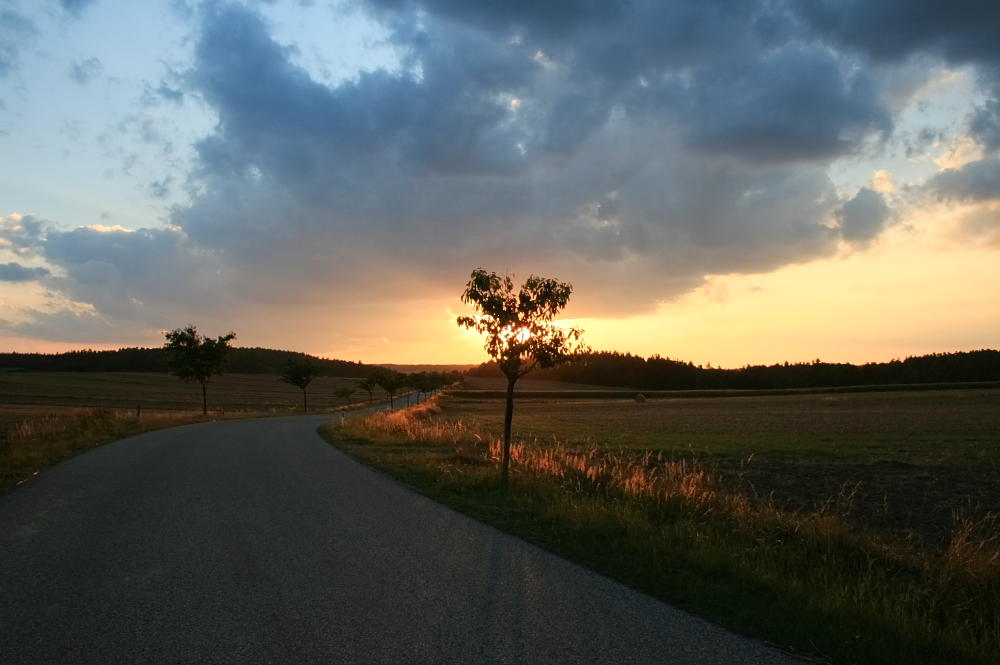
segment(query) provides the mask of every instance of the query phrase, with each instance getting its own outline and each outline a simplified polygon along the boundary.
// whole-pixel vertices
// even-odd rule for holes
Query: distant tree
[[[321,372],[320,368],[307,361],[293,360],[289,360],[280,376],[280,380],[284,382],[297,387],[302,391],[303,399],[303,408],[304,412],[308,412],[307,389],[308,386]]]
[[[359,388],[363,390],[368,394],[370,404],[373,400],[374,390],[378,387],[378,383],[376,382],[374,378],[367,378],[362,380],[357,384]]]
[[[175,329],[165,333],[166,340],[164,347],[169,353],[168,365],[170,372],[185,381],[196,381],[201,384],[203,413],[207,415],[207,385],[212,375],[221,375],[224,368],[226,355],[230,348],[229,343],[237,337],[232,331],[215,339],[199,335],[194,324],[186,327]]]
[[[386,392],[390,405],[390,409],[394,409],[394,397],[399,390],[403,387],[403,380],[401,375],[395,372],[385,372],[374,377],[373,381]]]
[[[411,385],[418,390],[421,395],[426,396],[438,387],[438,380],[434,373],[426,372],[421,372],[411,376]]]
[[[475,330],[485,336],[485,349],[507,379],[501,470],[501,483],[506,484],[509,476],[511,433],[515,385],[518,379],[537,367],[553,367],[566,361],[573,355],[586,349],[579,341],[583,331],[575,328],[563,328],[552,323],[567,304],[572,290],[571,284],[531,275],[517,291],[511,275],[501,275],[478,268],[472,272],[461,298],[462,302],[478,310],[477,316],[459,316],[457,322],[458,326]]]
[[[349,386],[336,389],[334,393],[335,400],[344,402],[346,404],[350,403],[350,400],[355,391],[355,389]]]

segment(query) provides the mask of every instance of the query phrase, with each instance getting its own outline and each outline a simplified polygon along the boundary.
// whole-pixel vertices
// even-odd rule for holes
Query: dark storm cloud
[[[277,42],[262,15],[244,5],[213,3],[181,12],[198,20],[191,69],[146,88],[143,104],[201,99],[217,117],[216,127],[196,144],[197,165],[185,184],[193,199],[170,213],[171,230],[53,232],[33,245],[59,273],[43,282],[113,317],[127,317],[154,303],[160,311],[196,302],[306,303],[400,298],[401,288],[424,297],[452,292],[473,265],[551,274],[574,281],[588,314],[635,312],[699,286],[707,274],[765,271],[835,253],[842,241],[863,249],[884,229],[892,214],[882,196],[866,187],[847,201],[839,196],[826,168],[839,157],[863,154],[894,134],[894,112],[931,74],[910,62],[911,55],[974,66],[988,92],[996,49],[972,22],[945,16],[934,30],[930,5],[898,6],[884,43],[878,43],[881,9],[864,3],[849,17],[834,3],[811,6],[781,0],[753,2],[470,2],[462,0],[375,0],[364,7],[387,30],[399,67],[367,70],[337,85],[323,84],[294,62],[296,45]],[[964,189],[941,174],[934,190],[943,197],[970,196],[988,183],[963,170]],[[991,145],[998,110],[989,101],[969,125],[982,145]],[[161,132],[139,113],[120,127],[146,142],[159,140]],[[148,183],[152,195],[167,195],[168,179]],[[891,91],[884,73],[908,67]]]
[[[737,58],[669,91],[673,98],[680,100],[680,116],[685,124],[689,140],[696,147],[720,154],[733,154],[756,161],[827,160],[856,151],[870,136],[886,136],[892,129],[892,119],[881,101],[870,78],[862,72],[845,73],[843,65],[835,55],[824,49],[795,47],[775,51],[761,57],[741,60]]]
[[[103,68],[101,61],[97,57],[93,57],[80,61],[74,62],[70,68],[70,77],[79,84],[84,85],[90,82],[91,79],[100,74]]]
[[[862,245],[874,239],[884,228],[891,215],[891,211],[884,198],[881,194],[868,188],[862,188],[854,197],[845,203],[837,212],[837,217],[844,240],[853,243]]]
[[[572,147],[600,124],[615,105],[652,112],[663,122],[680,123],[693,147],[759,161],[826,159],[856,151],[867,138],[892,131],[891,117],[867,72],[821,46],[803,46],[795,16],[777,3],[661,2],[605,3],[506,3],[420,2],[419,8],[437,16],[478,26],[498,42],[514,39],[532,53],[539,53],[570,72],[573,88],[546,101],[548,136],[539,146],[561,151]],[[397,26],[415,23],[416,2],[375,2],[374,6],[390,15]],[[419,59],[420,46],[405,29],[397,30],[397,41],[408,45]]]
[[[244,6],[215,5],[205,13],[188,85],[218,114],[218,128],[196,145],[200,164],[193,181],[202,193],[172,216],[196,244],[214,250],[234,267],[251,266],[263,277],[247,279],[261,297],[293,297],[285,286],[306,274],[342,274],[329,289],[365,288],[364,265],[392,262],[389,272],[436,271],[459,256],[486,264],[498,257],[577,274],[598,260],[609,279],[593,286],[606,294],[638,278],[620,265],[633,265],[645,287],[620,300],[626,308],[642,307],[695,286],[705,273],[765,270],[835,252],[839,233],[828,228],[840,203],[823,164],[891,131],[891,119],[866,75],[826,50],[794,43],[788,15],[694,4],[666,10],[658,3],[589,6],[568,22],[556,20],[560,7],[546,3],[487,7],[469,3],[436,3],[416,22],[412,3],[382,3],[375,13],[390,26],[403,60],[399,71],[373,70],[332,88],[316,81],[291,61],[291,47],[275,43],[264,20]],[[676,36],[676,44],[663,43],[663,31]]]
[[[958,169],[948,169],[937,174],[931,178],[927,185],[929,191],[943,199],[950,199],[973,202],[993,200],[1000,200],[1000,158],[988,158],[967,164]]]
[[[794,7],[817,33],[838,43],[863,51],[878,60],[899,60],[917,52],[928,52],[941,55],[953,63],[972,63],[997,60],[1000,56],[1000,44],[997,27],[1000,23],[1000,4],[982,0],[958,0],[947,2],[936,0],[881,0],[877,3],[866,0],[826,0],[818,2],[794,3]]]
[[[4,264],[0,264],[0,281],[9,282],[20,282],[35,281],[50,274],[48,270],[42,267],[27,267],[17,263],[11,262]]]
[[[959,0],[955,2],[939,2],[935,0],[888,0],[877,2],[862,0],[827,0],[823,2],[796,3],[796,11],[800,12],[805,22],[815,33],[839,47],[847,47],[880,62],[899,62],[918,54],[927,54],[940,57],[951,65],[971,65],[975,67],[983,87],[991,98],[970,117],[969,132],[988,150],[1000,149],[1000,27],[1000,3],[981,0]]]

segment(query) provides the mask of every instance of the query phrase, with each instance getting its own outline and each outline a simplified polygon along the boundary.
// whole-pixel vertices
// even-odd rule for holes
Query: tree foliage
[[[348,386],[334,390],[333,394],[336,401],[341,402],[348,405],[356,389]]]
[[[531,275],[518,290],[511,275],[501,275],[478,268],[473,270],[460,299],[478,311],[476,316],[458,316],[457,323],[460,327],[475,330],[485,337],[484,348],[507,379],[507,389],[501,469],[501,482],[506,483],[509,474],[511,429],[513,410],[514,387],[517,380],[537,367],[553,368],[586,349],[580,341],[582,331],[575,328],[564,328],[554,323],[555,317],[567,306],[573,285],[553,279]]]
[[[297,387],[302,391],[303,397],[303,407],[304,413],[308,411],[307,389],[310,383],[318,376],[322,373],[319,367],[307,361],[294,360],[290,360],[280,375],[280,380],[284,382]]]
[[[374,391],[378,386],[373,376],[362,380],[358,382],[358,387],[369,395],[369,402],[373,402]]]
[[[207,414],[207,384],[212,376],[221,375],[225,366],[226,354],[230,348],[229,343],[236,338],[235,333],[230,332],[223,336],[212,338],[200,335],[193,324],[186,327],[175,329],[164,333],[166,339],[164,347],[169,353],[168,366],[172,373],[185,381],[197,381],[202,387],[203,413]]]
[[[572,285],[548,278],[531,275],[516,292],[512,275],[502,275],[479,268],[473,271],[461,298],[463,303],[471,305],[480,313],[476,316],[461,316],[456,320],[459,326],[475,330],[485,337],[484,348],[506,377],[515,381],[537,367],[554,367],[585,348],[579,343],[582,331],[575,328],[564,328],[553,323],[554,319],[567,304],[572,291]]]
[[[390,409],[394,408],[394,397],[404,385],[405,381],[400,373],[389,371],[385,371],[376,375],[373,379],[374,383],[386,392],[390,405]]]

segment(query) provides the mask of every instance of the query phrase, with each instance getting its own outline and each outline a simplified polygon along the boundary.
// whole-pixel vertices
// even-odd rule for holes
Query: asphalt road
[[[0,663],[132,664],[379,663],[573,663],[675,663],[679,664],[790,663],[792,659],[760,643],[739,637],[431,502],[382,475],[362,467],[322,441],[315,432],[323,416],[200,424],[148,433],[102,447],[58,465],[0,498]]]

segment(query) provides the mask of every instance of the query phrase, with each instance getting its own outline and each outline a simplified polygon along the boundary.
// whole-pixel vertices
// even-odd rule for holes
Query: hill
[[[124,348],[110,351],[80,350],[56,354],[24,353],[0,353],[0,371],[93,372],[167,372],[167,352],[161,348]],[[341,360],[324,359],[298,352],[250,347],[233,347],[227,357],[227,372],[245,374],[279,374],[291,360],[307,361],[320,367],[324,373],[330,376],[365,378],[377,374],[379,367]]]

